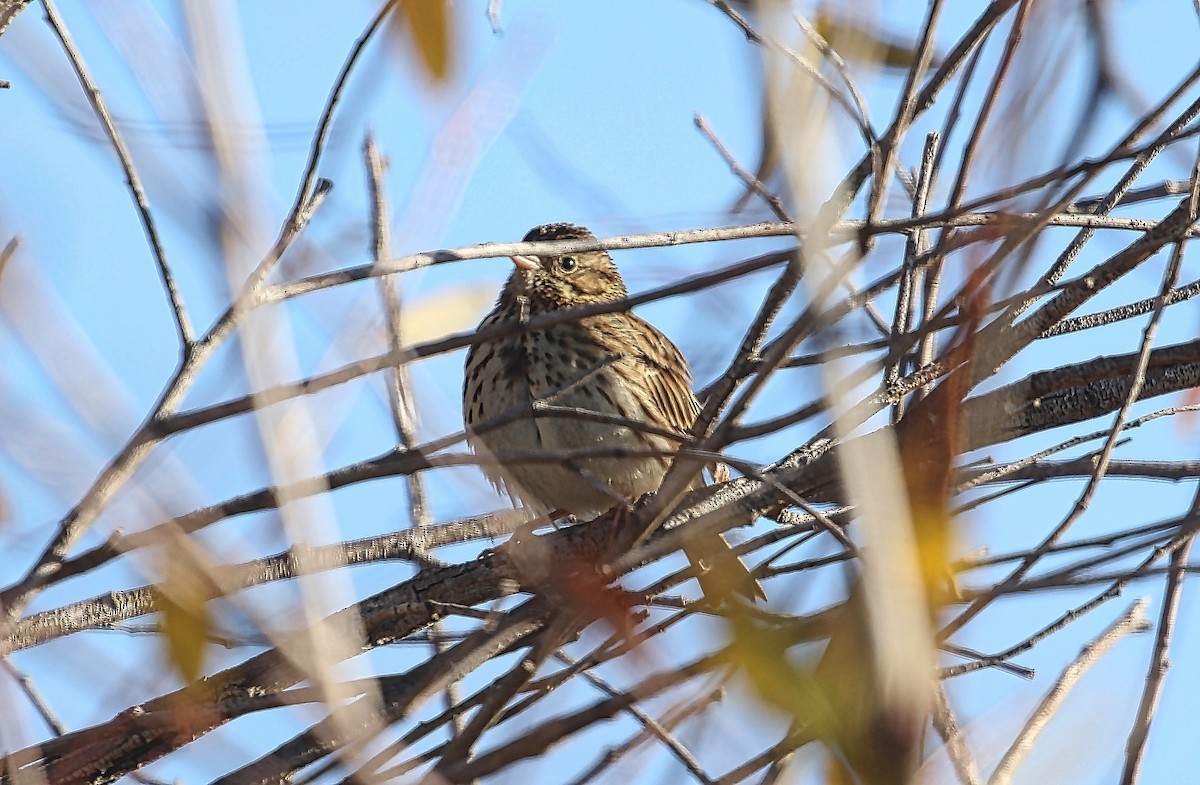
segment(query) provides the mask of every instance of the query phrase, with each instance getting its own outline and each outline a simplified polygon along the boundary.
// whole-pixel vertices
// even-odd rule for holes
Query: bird
[[[481,461],[484,473],[497,489],[539,514],[568,515],[588,521],[618,506],[618,510],[659,489],[680,440],[671,436],[687,436],[701,408],[691,386],[691,368],[678,348],[659,330],[627,309],[560,322],[538,330],[519,330],[471,345],[465,361],[462,411],[470,443],[477,454],[601,451],[605,454],[544,462]],[[515,267],[500,292],[495,308],[483,318],[479,329],[519,325],[536,316],[625,299],[629,292],[609,252],[596,251],[511,257]],[[763,589],[718,532],[709,532],[691,537],[684,546],[709,601],[721,603],[732,591],[752,600],[766,599]],[[480,427],[501,415],[529,407],[537,401],[609,417],[608,422],[582,417],[528,416],[508,420],[497,427]],[[595,238],[590,230],[567,222],[536,226],[524,236],[525,241]],[[646,430],[611,422],[614,417],[646,425]],[[724,465],[713,470],[715,480],[728,476]],[[704,485],[704,477],[698,475],[692,487]]]

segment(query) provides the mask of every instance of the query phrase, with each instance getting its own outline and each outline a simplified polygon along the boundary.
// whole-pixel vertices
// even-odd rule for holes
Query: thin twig
[[[1172,554],[1162,606],[1158,623],[1158,631],[1153,652],[1149,661],[1146,679],[1136,717],[1127,740],[1121,785],[1136,785],[1152,723],[1154,719],[1170,663],[1168,654],[1175,625],[1191,549],[1196,535],[1188,535],[1183,545]],[[1193,502],[1193,514],[1199,510]]]
[[[245,285],[242,293],[202,338],[197,339],[153,406],[143,425],[108,463],[76,504],[59,523],[56,531],[36,560],[21,579],[0,592],[0,607],[10,620],[17,618],[28,603],[58,572],[66,556],[120,489],[143,463],[164,435],[158,432],[158,424],[177,410],[201,369],[230,336],[250,306],[256,302],[266,276],[307,225],[331,187],[328,182],[316,179],[316,170],[327,141],[333,114],[352,72],[368,42],[376,33],[396,0],[389,0],[364,31],[344,63],[319,122],[295,202],[276,240]]]
[[[176,330],[179,336],[182,356],[186,357],[193,347],[194,335],[182,298],[169,266],[165,249],[159,236],[144,188],[131,154],[119,132],[85,63],[60,17],[52,0],[42,0],[46,20],[65,51],[89,102],[113,148],[123,171],[147,239],[172,308]]]
[[[1112,625],[1083,648],[1079,655],[1063,672],[1055,684],[1030,716],[1022,730],[1002,758],[988,781],[988,785],[1009,785],[1017,768],[1028,754],[1041,732],[1053,717],[1067,696],[1087,670],[1093,665],[1119,640],[1131,633],[1148,630],[1150,626],[1145,616],[1147,601],[1142,599],[1132,605],[1126,613]]]

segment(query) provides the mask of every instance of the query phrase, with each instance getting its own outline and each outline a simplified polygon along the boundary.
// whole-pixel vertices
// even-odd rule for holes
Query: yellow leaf
[[[186,570],[170,570],[159,587],[158,596],[162,633],[166,646],[169,661],[175,666],[185,681],[190,683],[199,677],[211,625],[211,621],[205,595],[197,576]]]
[[[408,346],[441,338],[453,333],[473,328],[495,297],[494,287],[472,285],[456,290],[449,290],[428,295],[404,304],[401,310],[401,333],[403,345]]]
[[[900,36],[880,32],[859,20],[824,12],[817,17],[815,29],[840,54],[846,59],[872,63],[886,68],[903,70],[909,68],[915,60],[917,53],[914,43]]]
[[[446,0],[402,0],[397,7],[395,20],[416,53],[418,59],[433,83],[438,84],[448,80],[451,68],[451,18]]]

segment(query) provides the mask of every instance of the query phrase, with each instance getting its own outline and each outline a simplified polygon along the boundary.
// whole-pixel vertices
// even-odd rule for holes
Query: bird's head
[[[505,287],[502,297],[526,297],[534,311],[564,310],[585,305],[621,300],[627,296],[627,289],[615,264],[607,251],[594,251],[548,255],[524,255],[511,257],[516,266]],[[525,234],[524,241],[540,241],[593,238],[593,234],[586,228],[567,223],[556,223],[536,227]]]

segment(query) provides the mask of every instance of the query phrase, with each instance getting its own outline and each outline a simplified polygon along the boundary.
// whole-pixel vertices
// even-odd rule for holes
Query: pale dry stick
[[[815,27],[797,12],[793,18],[804,33],[830,62],[838,73],[850,94],[858,114],[854,118],[870,147],[875,137],[866,102],[851,75],[847,63]]]
[[[594,315],[626,311],[638,305],[697,290],[746,275],[785,262],[793,256],[795,252],[784,251],[763,255],[716,272],[693,277],[682,282],[661,287],[619,301],[537,315],[522,323],[503,324],[480,330],[457,334],[405,348],[401,353],[394,352],[355,362],[311,378],[261,391],[257,397],[260,403],[288,400],[293,397],[313,393],[392,366],[519,333],[540,330],[557,324],[575,321]],[[251,397],[243,397],[167,417],[159,424],[156,434],[174,433],[227,417],[248,412],[251,408]],[[528,243],[534,253],[544,253],[537,243]]]
[[[1147,600],[1143,598],[1133,604],[1124,615],[1082,649],[1079,656],[1064,670],[1055,684],[1030,716],[1022,730],[1001,759],[988,781],[988,785],[1009,785],[1017,769],[1031,750],[1038,737],[1083,675],[1117,642],[1131,633],[1144,631],[1151,628],[1145,615]]]
[[[1090,314],[1064,319],[1038,337],[1043,339],[1116,323],[1152,312],[1157,298],[1151,297]],[[876,339],[833,348],[821,353],[807,353],[791,357],[783,367],[790,368],[817,365],[829,359],[840,359],[892,347],[894,353],[894,341]],[[1087,284],[1087,275],[1048,286],[1027,289],[1015,295],[988,302],[989,312],[996,313],[1032,294],[1039,297]],[[964,322],[961,316],[947,315],[939,319],[935,312],[931,319],[911,332],[897,337],[922,339],[943,329],[956,327]],[[1200,294],[1200,279],[1177,287],[1168,299],[1168,306],[1192,299]],[[863,291],[868,298],[876,296],[900,280],[900,272],[893,272],[872,283]],[[1185,234],[1190,238],[1200,233],[1200,227],[1195,227]],[[889,353],[884,362],[895,362],[895,358]]]
[[[1092,213],[1096,215],[1105,215],[1117,206],[1129,191],[1133,183],[1167,145],[1182,138],[1185,129],[1200,113],[1195,101],[1161,133],[1150,143],[1144,146],[1133,158],[1133,163],[1119,181],[1093,208]],[[1142,116],[1134,127],[1113,149],[1113,153],[1127,148],[1159,118],[1166,113],[1168,107],[1176,100],[1200,77],[1200,66],[1196,67],[1156,108]],[[1053,283],[1060,279],[1070,264],[1078,255],[1094,233],[1086,229],[1079,233],[1059,256],[1051,267],[1040,279],[1038,283]],[[1019,308],[1014,309],[1010,322],[1030,307],[1035,300],[1031,299]]]
[[[1018,472],[1040,462],[1045,458],[1092,440],[1107,437],[1111,429],[1106,429],[1074,437],[1018,460],[990,469],[983,470],[960,484],[954,490],[955,497],[979,485],[1001,482],[1011,473]],[[1124,426],[1125,430],[1133,429],[1158,418],[1186,411],[1200,411],[1200,404],[1184,407],[1171,407],[1148,414],[1130,421]],[[1094,471],[1094,462],[1087,473]],[[1095,460],[1089,457],[1090,462]]]
[[[921,30],[921,38],[916,55],[906,74],[904,88],[893,119],[887,131],[879,142],[873,165],[873,179],[872,190],[868,200],[868,224],[877,221],[882,213],[890,181],[890,174],[897,161],[899,148],[917,112],[916,103],[918,84],[925,75],[933,59],[936,30],[943,0],[930,0]],[[870,243],[862,245],[864,256],[870,249]]]
[[[1155,309],[1144,331],[1128,390],[1123,404],[1118,411],[1091,478],[1067,517],[1046,536],[1032,555],[997,585],[1002,590],[1018,583],[1035,565],[1047,548],[1054,546],[1087,509],[1104,475],[1113,450],[1134,404],[1138,399],[1143,386],[1158,325],[1172,291],[1176,286],[1182,261],[1184,244],[1182,240],[1176,243],[1174,251],[1164,273]],[[1193,173],[1192,191],[1186,203],[1188,227],[1194,224],[1200,211],[1200,156],[1197,156],[1197,169]],[[950,634],[959,629],[979,614],[986,606],[987,602],[975,602],[945,627],[943,633]]]
[[[703,116],[697,113],[694,117],[694,124],[711,144],[733,173],[746,187],[748,191],[756,194],[766,201],[777,217],[782,221],[792,221],[779,198],[770,192],[760,180],[742,167],[712,129]],[[863,310],[880,331],[886,335],[888,331],[886,324],[876,311],[868,298],[863,301]],[[858,295],[858,290],[851,279],[847,278],[841,283],[853,297]]]
[[[1194,533],[1187,537],[1184,544],[1172,554],[1162,606],[1158,623],[1158,633],[1152,655],[1148,664],[1148,670],[1136,717],[1127,740],[1121,785],[1136,785],[1145,751],[1146,744],[1162,692],[1166,676],[1170,667],[1169,650],[1179,608],[1190,553],[1195,537]],[[1199,494],[1193,504],[1192,513],[1200,511],[1197,504],[1200,500]]]
[[[1019,0],[994,0],[946,56],[937,70],[926,83],[915,100],[913,112],[914,118],[932,106],[941,90],[955,74],[967,56],[976,49],[1004,15]],[[834,192],[834,196],[822,205],[812,225],[816,227],[830,227],[837,223],[853,203],[855,197],[868,177],[873,174],[873,151],[865,155],[853,169],[845,176]],[[886,138],[894,133],[890,127],[882,137]]]
[[[31,678],[25,673],[21,671],[13,664],[8,656],[0,656],[0,665],[20,687],[30,704],[55,736],[61,736],[67,732],[65,726],[36,687]],[[15,711],[15,707],[10,707],[9,711]]]
[[[1053,337],[1112,324],[1152,312],[1157,298],[1151,297],[1094,313],[1064,319],[1043,334],[1043,338]],[[1178,287],[1172,293],[1168,306],[1191,299],[1200,294],[1200,279]]]
[[[180,342],[181,357],[185,359],[192,349],[194,334],[182,297],[170,269],[165,250],[157,229],[144,188],[131,154],[111,117],[99,90],[89,72],[80,52],[76,47],[52,0],[41,0],[47,22],[62,46],[94,112],[115,152],[124,175],[157,266],[160,278],[168,296]]]
[[[372,134],[368,134],[364,144],[363,154],[368,175],[368,191],[373,208],[371,224],[372,228],[374,261],[377,263],[391,256],[389,200],[384,184],[388,163],[380,154]],[[388,399],[400,449],[411,449],[416,443],[414,421],[413,396],[406,365],[396,365],[388,374]],[[381,298],[384,306],[389,348],[394,353],[401,352],[403,345],[401,298],[398,284],[394,276],[382,276],[379,280]],[[414,526],[420,527],[429,524],[429,515],[426,507],[424,488],[419,474],[414,473],[408,476],[406,484]]]
[[[496,258],[520,255],[558,255],[599,250],[623,250],[770,237],[795,237],[796,226],[789,222],[761,222],[756,224],[634,234],[610,237],[530,242],[485,243],[457,248],[430,251],[387,260],[380,264],[365,264],[266,287],[258,304],[269,304],[311,292],[383,275],[416,270],[432,265],[458,261]]]
[[[1119,206],[1126,207],[1146,201],[1152,201],[1171,196],[1176,196],[1187,193],[1190,188],[1190,180],[1167,180],[1155,185],[1131,189],[1120,199]],[[1092,213],[1104,202],[1105,196],[1079,198],[1068,208],[1068,212]]]
[[[474,749],[484,732],[499,722],[504,708],[529,682],[545,662],[594,620],[571,611],[564,606],[559,609],[545,624],[527,653],[505,673],[494,680],[485,691],[484,699],[463,730],[444,747],[434,770],[451,781],[457,780],[456,772],[469,763]]]
[[[1048,586],[1065,585],[1073,580],[1082,578],[1094,582],[1098,574],[1097,569],[1108,564],[1123,564],[1127,557],[1136,555],[1152,546],[1159,547],[1165,538],[1170,542],[1169,532],[1164,532],[1154,536],[1149,536],[1140,539],[1130,537],[1132,541],[1120,547],[1113,547],[1102,553],[1089,557],[1081,558],[1073,563],[1062,566],[1050,572],[1040,574],[1035,581],[1027,581],[1021,585],[1024,591],[1031,585],[1044,585]],[[1185,541],[1191,537],[1185,536]]]
[[[787,56],[833,99],[834,103],[843,109],[858,129],[868,150],[873,149],[875,142],[875,136],[862,105],[856,107],[851,99],[847,99],[820,71],[808,58],[788,45],[771,38],[765,44]],[[735,213],[743,206],[741,201],[734,207]]]
[[[1095,576],[1094,570],[1107,564],[1124,563],[1127,557],[1135,556],[1148,548],[1161,547],[1165,539],[1169,545],[1178,533],[1168,530],[1141,538],[1131,537],[1122,545],[1108,547],[1099,554],[1082,557],[1073,562],[1062,565],[1039,575],[1036,579],[1024,581],[1016,586],[1019,591],[1028,591],[1031,585],[1040,585],[1049,586],[1062,585],[1076,578]],[[1063,553],[1067,550],[1059,548],[1058,553]]]
[[[1108,473],[1111,477],[1162,481],[1174,483],[1200,478],[1200,461],[1114,461],[1109,464]],[[1080,479],[1090,477],[1094,469],[1094,458],[1098,452],[1083,457],[1062,461],[1046,461],[1015,471],[1010,477],[1000,482],[1019,483],[1026,487],[1031,483],[1038,483],[1056,479]],[[956,509],[955,514],[965,513],[980,506],[973,501]]]
[[[1021,594],[1045,596],[1048,591],[1071,590],[1086,588],[1100,584],[1124,581],[1130,584],[1134,581],[1143,581],[1159,578],[1170,578],[1174,569],[1170,565],[1159,567],[1148,567],[1140,568],[1133,573],[1122,571],[1090,574],[1068,579],[1044,579],[1040,578],[1026,581],[1009,592],[1007,596],[1016,596]],[[1189,576],[1200,575],[1200,565],[1184,566],[1181,574]],[[987,592],[965,592],[965,597],[983,596]],[[1194,539],[1193,535],[1184,539]]]
[[[883,219],[871,226],[860,220],[850,220],[838,223],[832,235],[835,239],[848,241],[851,233],[908,233],[915,230],[925,230],[937,228],[986,227],[1004,228],[1041,221],[1047,226],[1083,228],[1094,230],[1102,229],[1145,233],[1153,230],[1159,221],[1152,219],[1117,217],[1055,212],[1048,215],[1036,212],[987,211],[966,213],[949,211],[928,213],[921,219],[907,218]],[[1055,281],[1042,283],[1027,288],[1039,296],[1053,290],[1059,283]],[[931,251],[920,255],[917,260],[919,264],[930,264]],[[1185,233],[1186,238],[1200,236],[1200,229],[1191,226]],[[991,236],[983,239],[995,239]]]
[[[696,112],[693,117],[693,123],[727,165],[732,173],[751,191],[762,199],[780,221],[791,222],[792,218],[787,212],[778,196],[772,193],[762,181],[741,166],[730,150],[720,139],[702,114]]]
[[[553,745],[562,739],[614,716],[640,701],[646,701],[687,680],[710,670],[718,664],[716,658],[709,656],[646,677],[626,691],[592,704],[569,714],[548,719],[526,732],[518,739],[482,754],[454,771],[454,782],[458,783],[493,774],[514,763],[542,755]]]
[[[1085,177],[1090,181],[1103,169],[1117,162],[1133,159],[1150,151],[1161,143],[1158,138],[1139,147],[1135,146],[1138,138],[1159,124],[1171,105],[1189,93],[1200,76],[1200,65],[1197,65],[1156,107],[1138,119],[1134,127],[1104,155],[1098,158],[1088,159],[1076,164],[1060,167],[1030,178],[1017,185],[1008,187],[963,203],[962,210],[972,211],[991,204],[1009,201],[1019,196],[1049,185],[1077,177]],[[1172,141],[1180,141],[1200,133],[1200,128],[1193,127],[1179,130]],[[1093,203],[1092,210],[1108,196],[1103,197],[1090,197],[1084,201]],[[1126,199],[1123,195],[1117,204],[1124,204]],[[1078,212],[1069,206],[1066,212]],[[1187,193],[1186,187],[1176,193]]]
[[[511,612],[498,617],[497,623],[486,625],[470,634],[445,653],[424,661],[409,671],[406,679],[381,683],[380,728],[413,714],[436,694],[443,693],[447,684],[460,681],[481,666],[510,649],[527,647],[545,628],[554,614],[543,599],[535,597]],[[346,755],[359,750],[374,737],[340,735],[328,716],[255,760],[213,781],[213,785],[253,785],[257,783],[292,781],[299,771],[332,754]]]
[[[1015,58],[1032,4],[1031,0],[1020,0],[1015,18],[998,65],[975,118],[974,126],[968,136],[959,159],[958,171],[948,197],[946,211],[953,212],[958,210],[965,196],[968,178],[983,140],[983,133],[991,117]],[[952,233],[943,229],[931,254],[933,268],[938,271],[942,267]],[[1001,248],[983,269],[993,271],[1001,259],[1021,244],[1008,237]],[[957,118],[956,113],[947,123],[944,139],[948,142],[950,138],[950,122]],[[1059,211],[1045,209],[1037,211],[1040,216],[1051,216]],[[965,80],[956,99],[961,99],[965,94],[967,85]],[[934,170],[940,173],[940,156]],[[943,153],[949,148],[944,145],[938,153]]]
[[[501,35],[503,31],[500,15],[501,11],[501,0],[488,0],[485,13],[487,19],[493,35]]]
[[[923,281],[925,298],[921,307],[921,325],[929,324],[936,309],[936,284],[930,284],[939,275],[940,265],[927,271],[917,265],[917,260],[927,249],[927,235],[923,229],[915,229],[907,237],[905,255],[897,290],[897,298],[891,336],[893,343],[911,331],[916,320],[912,317],[918,306],[916,292]],[[921,165],[917,176],[911,216],[917,220],[921,219],[928,207],[929,196],[933,181],[932,165],[937,152],[940,138],[936,132],[929,132],[926,137]],[[884,373],[885,385],[891,387],[899,382],[902,356],[898,356],[895,360],[886,364]],[[923,359],[927,349],[932,356],[933,336],[929,332],[919,345],[917,367],[922,367],[928,362]],[[904,398],[899,398],[893,405],[892,424],[898,423],[904,414]]]
[[[735,9],[728,4],[727,0],[705,0],[726,15],[743,33],[750,42],[760,44],[764,42],[762,36],[756,31],[745,17]]]
[[[1060,544],[1055,548],[1054,553],[1068,553],[1080,550],[1103,549],[1127,540],[1138,538],[1146,545],[1160,541],[1164,535],[1180,528],[1181,522],[1178,518],[1172,520],[1139,526],[1095,537],[1082,539]],[[977,569],[985,569],[991,566],[1019,560],[1025,557],[1031,549],[988,555],[986,549],[980,549],[980,552],[961,557],[951,562],[950,569],[959,573]]]
[[[0,252],[0,276],[1,278],[10,261],[14,256],[20,244],[20,240],[19,236],[13,236],[5,245],[5,246]]]
[[[532,242],[489,243],[423,252],[310,276],[265,287],[255,301],[256,306],[268,305],[310,293],[377,277],[418,270],[437,264],[523,255],[576,253],[597,250],[626,250],[771,237],[806,236],[809,232],[802,226],[784,220],[745,225],[622,235],[609,237]],[[861,219],[838,222],[829,231],[830,238],[839,243],[853,242],[861,236],[887,233],[907,234],[915,229],[948,228],[979,226],[1004,226],[1036,219],[1040,214],[1007,212],[957,213],[927,213],[922,219],[905,218],[883,219],[871,224]],[[1048,225],[1113,229],[1148,233],[1158,224],[1155,220],[1062,213],[1042,217]],[[1200,236],[1200,228],[1190,228],[1186,236]]]
[[[946,754],[962,785],[981,785],[982,781],[977,765],[956,720],[945,684],[939,681],[934,684],[934,710],[932,714],[932,724],[944,743]]]
[[[1115,576],[1099,576],[1097,580],[1112,581],[1105,590],[1083,603],[1069,610],[1034,633],[997,654],[963,665],[943,669],[943,678],[962,675],[1012,658],[1030,650],[1043,640],[1058,632],[1110,600],[1116,598],[1134,581],[1152,572],[1152,565],[1164,557],[1172,554],[1186,543],[1195,532],[1199,518],[1190,514],[1178,519],[1178,525],[1183,533],[1165,544],[1156,548],[1136,567]],[[999,594],[993,585],[982,595],[993,599]],[[1078,581],[1078,585],[1086,585],[1092,581]],[[1036,585],[1035,581],[1027,581],[1025,585]]]
[[[711,782],[699,763],[687,748],[671,734],[670,729],[686,717],[699,712],[718,700],[723,691],[723,687],[717,687],[689,704],[671,708],[660,722],[634,703],[628,711],[644,729],[625,745],[628,750],[651,738],[656,738],[663,743],[696,780],[703,783]],[[621,692],[590,669],[581,670],[582,676],[592,685],[610,697],[618,696]],[[569,667],[575,667],[579,662],[559,650],[554,657]]]
[[[307,225],[327,194],[331,184],[316,177],[316,170],[327,141],[333,113],[341,98],[350,75],[370,40],[375,36],[396,0],[389,0],[367,26],[349,53],[327,99],[295,200],[275,242],[244,287],[243,292],[202,338],[197,339],[179,367],[167,383],[144,423],[112,460],[103,469],[92,485],[62,520],[51,540],[25,575],[0,593],[0,607],[10,619],[17,617],[36,592],[52,579],[66,556],[99,515],[101,511],[163,438],[157,431],[157,424],[177,411],[200,370],[236,328],[245,312],[256,305],[266,276]]]
[[[517,511],[504,510],[499,513],[428,527],[445,533],[436,535],[422,532],[412,537],[406,532],[311,548],[309,571],[334,569],[344,565],[355,565],[394,561],[408,561],[424,566],[423,555],[432,544],[452,544],[484,537],[493,538],[510,533],[519,525],[527,522],[527,516]],[[12,624],[0,644],[0,654],[27,648],[80,631],[91,629],[110,629],[121,622],[160,610],[157,591],[152,585],[109,593],[28,616]],[[214,582],[228,592],[297,576],[293,553],[284,552],[248,562],[221,566],[214,571]],[[498,527],[489,527],[489,521],[496,517],[504,518],[504,513],[511,513],[512,521],[503,523]],[[456,534],[456,530],[465,530],[465,534]]]
[[[682,763],[693,779],[706,785],[713,783],[688,750],[671,733],[675,727],[692,717],[700,714],[721,698],[724,688],[719,688],[711,693],[702,695],[684,705],[674,708],[661,721],[652,719],[634,705],[631,709],[645,716],[653,726],[647,726],[617,747],[611,747],[586,771],[573,780],[569,781],[567,785],[587,785],[611,768],[629,753],[653,738],[659,738]]]
[[[364,143],[363,153],[367,172],[368,193],[372,207],[373,262],[377,263],[391,257],[390,218],[389,201],[384,179],[389,164],[380,154],[373,135],[368,133]],[[413,397],[407,364],[398,364],[386,374],[388,399],[399,447],[404,450],[411,449],[416,443]],[[398,282],[393,275],[378,278],[390,351],[398,354],[403,348],[401,296]],[[431,523],[425,497],[424,484],[418,471],[405,475],[405,484],[413,528],[425,528]],[[442,625],[438,623],[430,628],[430,638],[435,656],[447,648],[442,635]],[[458,686],[451,683],[444,697],[446,709],[459,702]],[[454,716],[455,733],[461,733],[465,721],[460,713]]]
[[[288,622],[255,614],[254,623],[268,637],[278,653],[313,686],[325,691],[329,730],[335,737],[361,730],[378,732],[379,691],[371,688],[360,699],[343,693],[344,683],[339,676],[339,664],[364,650],[365,627],[352,613],[329,614],[326,609],[352,604],[356,591],[347,569],[312,569],[312,543],[325,539],[339,539],[339,525],[328,486],[316,486],[300,491],[307,501],[294,503],[283,491],[276,510],[278,529],[290,544],[296,566],[295,601],[288,607],[296,617]],[[255,262],[267,225],[267,195],[258,185],[258,177],[268,175],[262,151],[237,144],[229,129],[257,113],[236,97],[252,95],[250,75],[229,59],[226,49],[237,46],[238,37],[229,35],[230,25],[236,24],[229,7],[199,3],[184,6],[211,149],[210,160],[216,184],[217,221],[213,228],[213,239],[224,260],[223,269],[231,296],[236,301],[247,280],[257,290],[263,265]],[[294,487],[321,473],[322,451],[317,434],[318,409],[309,398],[281,407],[260,407],[256,401],[248,430],[263,455],[263,469],[279,488]],[[238,364],[254,397],[255,392],[297,374],[300,361],[294,333],[294,309],[260,309],[240,324]],[[197,554],[204,552],[197,540],[180,536],[176,539]]]

